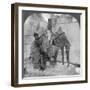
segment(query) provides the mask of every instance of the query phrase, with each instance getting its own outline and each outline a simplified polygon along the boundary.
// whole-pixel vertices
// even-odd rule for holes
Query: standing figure
[[[39,39],[38,33],[34,33],[33,37],[34,35],[34,40],[32,44],[30,50],[31,48],[30,52],[31,50],[30,55],[31,59],[32,57],[32,62],[33,66],[35,69],[39,69],[40,68],[39,61],[41,57],[40,54],[39,48],[39,44],[41,44],[41,41]]]

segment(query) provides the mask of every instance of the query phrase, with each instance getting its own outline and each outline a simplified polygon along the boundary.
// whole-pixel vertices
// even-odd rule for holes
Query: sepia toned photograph
[[[87,9],[86,7],[64,6],[51,5],[31,4],[25,4],[17,3],[12,5],[12,63],[12,86],[26,86],[33,85],[31,86],[40,85],[50,85],[59,84],[78,83],[82,83],[87,82]]]

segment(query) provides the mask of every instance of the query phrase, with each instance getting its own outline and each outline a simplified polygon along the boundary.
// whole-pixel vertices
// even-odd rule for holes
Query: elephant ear
[[[44,37],[46,38],[43,38],[42,45],[43,50],[46,52],[47,52],[47,50],[49,47],[49,42],[48,38]]]

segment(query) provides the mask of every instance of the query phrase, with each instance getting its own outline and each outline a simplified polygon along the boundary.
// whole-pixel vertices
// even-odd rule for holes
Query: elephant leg
[[[64,47],[61,48],[62,59],[62,63],[64,66]]]
[[[55,59],[54,61],[56,64],[57,60],[58,50],[56,50],[55,55]]]
[[[42,72],[45,68],[44,63],[44,59],[42,55],[41,54],[40,63],[40,70],[42,70]]]
[[[69,60],[69,54],[70,48],[68,47],[66,47],[66,56],[68,65],[68,67],[70,63]]]

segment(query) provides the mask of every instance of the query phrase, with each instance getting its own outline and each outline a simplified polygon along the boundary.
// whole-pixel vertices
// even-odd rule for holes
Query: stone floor
[[[29,63],[27,63],[26,67],[26,71],[24,75],[24,77],[35,77],[48,76],[54,76],[67,75],[79,75],[80,73],[80,67],[76,67],[75,65],[70,64],[68,68],[67,65],[67,64],[66,62],[63,66],[62,63],[58,62],[57,62],[55,66],[50,65],[49,61],[48,63],[47,61],[47,65],[45,70],[43,71],[38,70],[40,69],[35,69],[33,68],[33,64]]]

